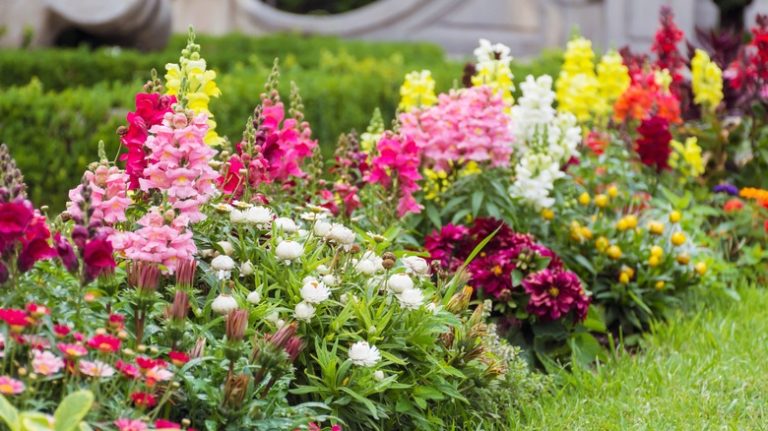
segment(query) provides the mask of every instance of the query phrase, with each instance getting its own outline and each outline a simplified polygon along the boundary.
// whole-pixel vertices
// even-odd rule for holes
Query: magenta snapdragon
[[[421,188],[416,182],[422,178],[419,172],[420,158],[420,151],[413,139],[400,135],[395,135],[390,132],[385,132],[377,145],[377,154],[371,161],[372,168],[366,177],[368,183],[380,184],[387,189],[396,189],[399,200],[396,213],[401,217],[409,213],[419,213],[423,208],[412,195]]]

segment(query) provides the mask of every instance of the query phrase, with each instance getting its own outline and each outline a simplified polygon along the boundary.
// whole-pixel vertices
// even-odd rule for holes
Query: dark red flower
[[[680,92],[679,85],[683,80],[682,70],[685,66],[686,62],[682,55],[678,49],[678,44],[682,41],[684,34],[674,22],[674,14],[671,8],[667,6],[662,6],[660,13],[660,27],[655,35],[653,44],[651,50],[658,55],[655,64],[660,69],[668,69],[672,77],[672,84],[670,88],[674,95],[680,96]]]
[[[125,376],[131,379],[136,379],[141,375],[140,370],[135,366],[122,360],[118,360],[115,364],[115,368],[119,371]]]
[[[55,335],[60,338],[66,337],[71,331],[71,330],[67,325],[63,324],[55,324],[53,328],[54,330]]]
[[[75,251],[70,242],[62,236],[60,232],[57,232],[54,237],[54,244],[56,251],[64,266],[70,273],[74,273],[78,270],[79,264]]]
[[[469,237],[468,239],[469,231],[467,227],[460,225],[447,224],[439,231],[434,231],[425,238],[425,248],[430,254],[430,260],[439,262],[442,267],[449,271],[454,271],[459,268],[471,251]]]
[[[163,419],[159,419],[155,421],[155,428],[160,429],[181,429],[181,425],[174,422]]]
[[[20,238],[23,234],[28,226],[32,221],[34,216],[34,212],[31,203],[28,201],[19,199],[12,202],[0,203],[0,239],[6,242]]]
[[[83,258],[85,266],[86,278],[89,281],[93,280],[99,276],[113,271],[116,266],[113,254],[113,248],[110,242],[104,237],[97,237],[87,242],[83,254]]]
[[[144,392],[135,392],[131,394],[131,399],[135,406],[139,408],[150,408],[154,407],[157,403],[156,399],[152,394]]]
[[[12,327],[19,328],[23,328],[27,326],[31,323],[28,315],[26,311],[17,309],[0,309],[0,320],[4,321],[8,325]]]
[[[671,153],[670,141],[672,140],[672,136],[669,130],[669,121],[659,116],[655,115],[647,119],[643,120],[637,130],[640,135],[636,142],[636,150],[644,164],[655,168],[660,171],[669,167],[668,160]]]
[[[160,359],[153,359],[146,357],[140,357],[142,356],[136,358],[136,362],[139,367],[143,370],[151,369],[157,366],[163,367],[168,366],[166,362]]]
[[[108,318],[107,324],[110,329],[117,331],[122,330],[125,326],[125,316],[115,313],[111,313]]]
[[[586,317],[590,299],[583,290],[580,280],[573,272],[544,269],[544,270],[531,274],[523,280],[523,286],[526,293],[530,296],[527,311],[539,317],[545,321],[557,320],[565,316],[571,311],[575,311],[574,320],[583,321]]]
[[[88,341],[87,345],[91,348],[97,350],[102,353],[114,353],[120,349],[121,341],[120,339],[114,336],[107,334],[98,334],[93,337]]]
[[[21,272],[25,272],[32,268],[32,267],[37,261],[57,257],[57,251],[48,243],[48,237],[38,237],[24,244],[18,258],[18,267]]]

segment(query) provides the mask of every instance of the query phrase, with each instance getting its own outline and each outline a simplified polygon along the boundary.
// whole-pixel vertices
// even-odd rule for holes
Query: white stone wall
[[[712,27],[717,23],[717,10],[711,0],[380,0],[368,6],[342,14],[327,16],[301,16],[279,11],[256,0],[0,0],[0,25],[5,27],[6,33],[0,40],[0,45],[20,46],[26,26],[34,30],[33,45],[46,45],[51,43],[61,29],[74,26],[94,34],[115,35],[128,44],[148,49],[160,45],[166,40],[169,30],[184,33],[191,24],[200,33],[221,34],[236,31],[248,34],[261,34],[278,31],[297,31],[310,34],[330,34],[345,37],[375,40],[429,41],[442,45],[449,54],[456,56],[469,55],[480,37],[508,44],[516,57],[536,56],[542,49],[563,46],[574,29],[593,40],[597,48],[616,48],[628,45],[636,49],[647,49],[658,26],[658,10],[663,5],[670,5],[675,12],[677,24],[690,36],[695,26]],[[757,11],[768,12],[768,0],[756,0],[749,13],[751,21]]]

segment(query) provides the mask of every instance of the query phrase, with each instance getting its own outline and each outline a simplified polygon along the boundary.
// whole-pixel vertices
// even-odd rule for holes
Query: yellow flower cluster
[[[593,234],[590,228],[586,226],[582,226],[579,222],[575,220],[571,222],[570,233],[572,240],[580,242],[584,242],[592,239]]]
[[[492,45],[487,41],[481,39],[481,44],[479,48],[474,51],[477,58],[476,71],[471,80],[473,86],[487,86],[494,90],[495,94],[500,94],[508,110],[514,102],[512,92],[514,89],[513,79],[514,77],[510,67],[510,63],[511,59],[508,48],[500,44]]]
[[[615,51],[610,51],[603,56],[597,67],[597,77],[599,88],[600,99],[595,107],[595,113],[599,116],[609,116],[612,112],[613,108],[613,104],[626,90],[629,86],[631,82],[628,69],[623,63],[623,59],[619,53]]]
[[[216,123],[213,119],[213,115],[208,108],[211,97],[219,97],[221,92],[215,82],[216,74],[214,70],[207,70],[206,60],[201,58],[199,52],[199,45],[194,44],[193,36],[191,36],[190,41],[184,50],[178,64],[170,63],[166,65],[165,84],[166,94],[175,95],[182,107],[190,110],[197,114],[205,113],[208,117],[209,128],[204,138],[205,143],[212,146],[222,145],[223,140],[215,131]]]
[[[413,71],[406,74],[404,82],[400,88],[400,94],[401,98],[399,106],[399,109],[406,112],[415,108],[432,106],[437,102],[437,98],[435,94],[435,82],[429,70],[423,70],[421,71]]]
[[[423,190],[425,194],[424,198],[431,201],[442,202],[441,196],[448,190],[455,179],[477,174],[482,172],[476,161],[469,161],[461,167],[455,175],[450,175],[448,171],[441,170],[437,171],[430,168],[423,169],[424,183]]]
[[[703,106],[713,112],[723,99],[723,91],[722,72],[716,63],[712,62],[707,53],[701,49],[697,49],[691,62],[692,86],[695,103]]]
[[[674,140],[671,141],[671,147],[675,150],[671,155],[669,163],[673,168],[677,169],[685,176],[692,178],[698,177],[704,173],[705,167],[702,155],[702,148],[698,145],[696,137],[688,137],[684,144]]]
[[[556,96],[559,110],[572,113],[581,123],[594,118],[606,118],[613,112],[613,103],[629,86],[631,81],[627,67],[623,63],[621,56],[616,51],[611,51],[603,55],[595,73],[594,56],[591,41],[582,37],[578,37],[568,42],[564,57],[564,63],[556,83]]]

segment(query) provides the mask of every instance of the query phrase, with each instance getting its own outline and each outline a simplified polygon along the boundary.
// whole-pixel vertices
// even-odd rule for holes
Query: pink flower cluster
[[[144,178],[139,180],[141,190],[148,192],[153,189],[158,189],[166,193],[168,201],[181,215],[193,223],[200,221],[205,217],[200,211],[200,206],[208,201],[215,192],[214,182],[218,179],[218,173],[207,164],[215,156],[215,151],[203,142],[203,138],[208,130],[207,115],[201,114],[191,119],[182,113],[166,113],[161,124],[153,126],[150,130],[151,135],[147,139],[145,145],[150,151],[148,158],[148,166],[143,170]]]
[[[219,181],[219,186],[223,192],[237,197],[241,195],[246,182],[242,170],[247,169],[247,185],[254,189],[263,183],[268,184],[274,182],[289,183],[292,178],[301,178],[306,175],[301,168],[303,161],[310,156],[317,145],[316,141],[311,139],[311,129],[308,123],[285,117],[285,107],[279,98],[272,99],[264,97],[262,101],[261,115],[253,122],[256,129],[253,148],[247,148],[243,142],[237,145],[237,154],[230,159],[225,174]]]
[[[166,218],[158,207],[154,207],[137,222],[142,227],[134,232],[124,232],[116,233],[110,238],[116,250],[123,253],[126,258],[139,261],[151,262],[163,264],[165,273],[173,274],[181,261],[192,258],[197,250],[192,238],[193,234],[187,228],[187,219],[183,217],[175,217],[175,213],[172,209],[167,211]]]
[[[400,114],[401,128],[402,133],[411,137],[421,149],[426,160],[434,169],[444,171],[449,169],[453,164],[471,161],[480,162],[488,162],[493,166],[507,166],[510,161],[513,138],[509,125],[510,120],[501,97],[488,87],[480,86],[440,94],[437,105],[429,108]]]
[[[130,189],[137,189],[139,185],[139,179],[144,177],[144,170],[147,166],[146,155],[144,145],[149,135],[149,129],[153,126],[161,123],[166,113],[171,112],[171,107],[176,101],[175,96],[162,95],[155,93],[138,93],[135,98],[136,110],[127,114],[128,127],[121,138],[121,143],[127,147],[128,151],[119,158],[126,163],[126,171],[129,176]]]
[[[401,217],[409,213],[419,213],[423,207],[413,198],[413,193],[421,188],[416,182],[422,178],[419,172],[420,158],[420,150],[414,140],[402,135],[394,135],[390,132],[385,132],[377,144],[378,155],[371,160],[371,169],[365,178],[368,183],[381,185],[387,189],[397,188],[399,199],[397,214]]]
[[[125,211],[131,205],[131,199],[127,197],[127,189],[130,176],[115,166],[100,165],[93,171],[86,171],[84,175],[90,186],[90,200],[89,207],[94,210],[88,222],[98,222],[105,226],[111,226],[118,222],[126,221]],[[70,202],[67,203],[67,212],[74,218],[82,222],[83,218],[81,206],[83,202],[83,183],[69,191]]]

